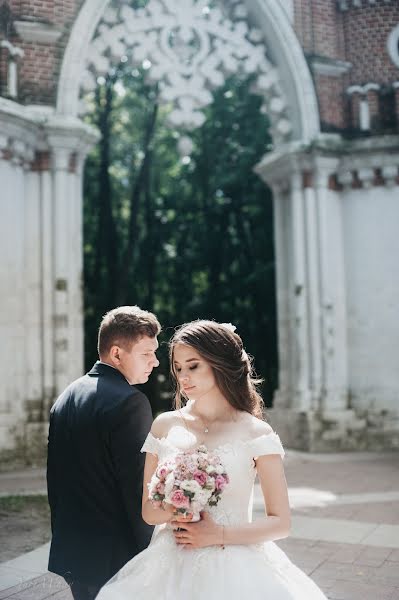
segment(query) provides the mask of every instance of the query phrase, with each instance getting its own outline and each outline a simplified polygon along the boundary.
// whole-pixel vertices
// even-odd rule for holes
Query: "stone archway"
[[[290,426],[302,433],[311,426],[306,422],[312,412],[321,410],[324,402],[330,404],[332,410],[346,410],[345,353],[337,349],[342,345],[345,349],[345,339],[336,335],[333,342],[335,362],[326,358],[331,354],[331,340],[322,335],[322,328],[340,331],[341,304],[323,296],[323,302],[334,305],[334,311],[327,311],[324,319],[319,305],[322,301],[319,292],[325,282],[325,265],[318,264],[323,216],[316,216],[316,200],[304,199],[311,192],[303,186],[304,161],[309,162],[306,149],[319,135],[319,120],[316,97],[312,79],[301,47],[295,35],[287,8],[280,0],[247,0],[243,3],[233,2],[232,7],[244,7],[244,19],[256,24],[259,42],[266,48],[267,58],[264,63],[254,62],[254,67],[259,74],[257,87],[264,98],[272,123],[274,151],[268,154],[257,168],[259,174],[274,190],[277,275],[277,292],[279,352],[279,389],[275,401],[274,417],[283,431],[283,435],[292,444],[310,448],[313,434],[308,431],[306,440],[290,433]],[[107,55],[116,56],[132,46],[142,31],[134,23],[135,13],[126,7],[118,17],[110,11],[110,1],[86,0],[76,21],[64,56],[58,90],[57,112],[60,117],[76,118],[79,113],[79,98],[82,87],[88,89],[96,84],[96,74],[105,74],[111,62]],[[329,166],[320,177],[318,162],[307,167],[312,174],[317,172],[323,192],[328,186]],[[343,375],[340,381],[328,382],[329,373],[338,371]],[[342,264],[333,276],[337,279],[331,285],[342,284]],[[341,357],[339,365],[335,364],[337,355]],[[94,64],[92,73],[87,67]]]
[[[346,339],[343,256],[339,241],[342,235],[339,211],[339,197],[332,188],[331,178],[338,168],[338,161],[320,138],[318,109],[314,86],[302,49],[293,30],[288,13],[279,0],[247,0],[240,5],[247,9],[249,23],[254,22],[261,34],[260,38],[270,60],[256,66],[265,85],[258,85],[268,107],[274,135],[274,151],[266,155],[257,168],[258,174],[272,187],[274,191],[279,355],[279,385],[272,416],[287,442],[293,446],[312,448],[321,436],[320,415],[335,413],[341,421],[348,418],[347,404]],[[86,69],[90,62],[105,73],[112,62],[105,56],[109,49],[114,57],[133,44],[128,37],[135,34],[134,23],[128,26],[125,21],[134,19],[133,11],[119,19],[108,13],[110,1],[86,0],[76,21],[64,56],[58,90],[57,113],[59,118],[78,118],[81,87],[88,89],[95,83],[95,77]]]

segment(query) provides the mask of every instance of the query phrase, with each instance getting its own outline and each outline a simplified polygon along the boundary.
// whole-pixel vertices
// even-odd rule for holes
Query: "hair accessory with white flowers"
[[[222,326],[226,328],[233,333],[236,331],[236,326],[231,323],[221,323]]]

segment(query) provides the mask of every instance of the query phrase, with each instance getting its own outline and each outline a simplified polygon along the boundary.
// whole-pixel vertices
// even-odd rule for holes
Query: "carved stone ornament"
[[[149,81],[159,82],[160,102],[173,105],[168,122],[174,127],[181,127],[187,130],[200,126],[205,119],[202,109],[212,102],[212,90],[222,85],[228,76],[238,72],[257,75],[254,91],[264,97],[266,110],[271,117],[272,133],[276,140],[283,141],[289,138],[292,128],[287,113],[287,105],[280,86],[278,72],[268,59],[261,31],[248,25],[248,14],[245,6],[240,0],[231,0],[227,2],[207,2],[203,0],[150,0],[144,8],[135,10],[126,4],[116,2],[108,8],[91,43],[87,67],[81,85],[83,94],[95,90],[98,76],[106,75],[116,62],[130,60],[133,67],[139,66],[147,70]],[[87,112],[84,100],[80,112]]]

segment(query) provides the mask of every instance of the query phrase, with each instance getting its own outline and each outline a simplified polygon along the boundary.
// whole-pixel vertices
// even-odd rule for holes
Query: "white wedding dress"
[[[311,579],[291,562],[282,550],[272,541],[253,545],[233,545],[223,548],[214,546],[197,549],[187,549],[176,544],[170,525],[156,526],[150,546],[131,560],[101,589],[96,600],[242,600],[246,598],[253,600],[326,600],[325,596]],[[213,449],[220,456],[231,481],[224,491],[218,505],[208,509],[214,520],[227,526],[232,526],[250,522],[252,518],[253,487],[256,474],[254,459],[262,455],[274,454],[285,455],[277,433],[272,433],[247,441],[237,440]],[[180,426],[175,426],[169,432],[167,437],[160,440],[149,434],[142,450],[158,455],[160,461],[182,450],[186,450],[193,445],[193,434]]]

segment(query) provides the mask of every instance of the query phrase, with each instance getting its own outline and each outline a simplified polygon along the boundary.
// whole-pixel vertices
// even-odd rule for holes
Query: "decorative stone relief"
[[[262,33],[257,28],[248,26],[246,6],[239,0],[218,3],[201,0],[149,0],[145,8],[135,10],[126,4],[114,3],[105,13],[90,47],[88,63],[81,85],[83,94],[94,90],[99,76],[105,76],[116,62],[130,60],[133,67],[140,66],[146,70],[150,81],[159,82],[160,102],[173,105],[168,119],[172,126],[189,130],[199,126],[206,120],[202,110],[212,101],[212,90],[222,85],[228,76],[234,73],[257,74],[254,91],[264,97],[266,111],[271,115],[272,132],[277,142],[289,138],[292,128],[287,113],[287,104],[281,89],[277,70],[267,58]],[[83,98],[81,113],[85,112],[87,108]]]

